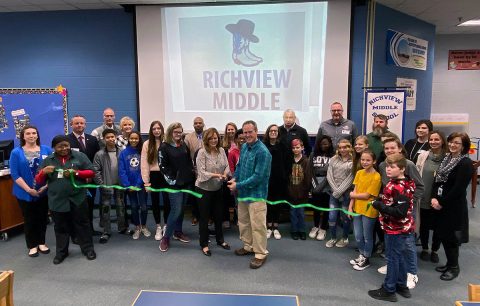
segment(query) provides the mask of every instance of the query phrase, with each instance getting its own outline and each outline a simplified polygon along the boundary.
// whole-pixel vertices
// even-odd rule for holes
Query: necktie
[[[78,139],[80,146],[80,151],[85,152],[86,148],[83,140],[84,138],[83,136],[79,136]]]

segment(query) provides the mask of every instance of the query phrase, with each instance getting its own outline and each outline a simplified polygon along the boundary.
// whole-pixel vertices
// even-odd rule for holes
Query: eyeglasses
[[[176,135],[181,134],[184,132],[182,131],[173,131],[173,134],[178,134]]]
[[[339,112],[340,113],[344,111],[342,110],[331,110],[332,113]]]

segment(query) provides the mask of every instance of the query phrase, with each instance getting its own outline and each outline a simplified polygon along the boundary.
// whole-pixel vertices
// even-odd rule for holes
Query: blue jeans
[[[383,286],[385,290],[391,293],[396,292],[396,287],[399,286],[405,287],[407,280],[407,269],[406,265],[407,247],[407,241],[410,235],[406,234],[393,235],[385,233],[385,238],[386,250],[385,250],[387,261],[387,274],[385,278]]]
[[[355,216],[353,220],[354,226],[354,233],[358,248],[361,254],[368,258],[371,257],[372,252],[373,248],[373,240],[374,230],[376,218],[372,218],[362,215],[359,216]]]
[[[329,227],[331,235],[331,239],[337,239],[337,221],[340,215],[343,231],[343,238],[348,238],[350,230],[350,226],[351,222],[347,215],[345,213],[338,210],[334,210],[329,212]],[[348,210],[350,200],[349,198],[348,191],[339,199],[334,198],[336,197],[330,196],[329,204],[329,208],[342,208]]]
[[[407,244],[406,248],[407,254],[406,258],[407,272],[416,275],[417,273],[417,255],[415,237],[415,233],[411,233],[408,238],[407,240]]]
[[[305,222],[304,212],[304,208],[291,208],[290,211],[291,231],[292,232],[305,232],[306,227]]]
[[[144,190],[140,191],[126,191],[128,196],[131,209],[131,217],[132,223],[136,226],[142,225],[143,227],[146,223],[146,221],[148,212],[146,204],[146,196]]]
[[[171,238],[174,232],[182,232],[182,226],[184,214],[183,207],[186,203],[188,198],[188,194],[181,192],[176,193],[167,193],[170,201],[170,212],[167,221],[167,226],[166,233],[164,234],[167,238]]]

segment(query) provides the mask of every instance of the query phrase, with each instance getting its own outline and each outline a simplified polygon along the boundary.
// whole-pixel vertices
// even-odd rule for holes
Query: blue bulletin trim
[[[168,291],[163,291],[141,290],[132,305],[133,306],[155,306],[159,305],[174,306],[254,306],[300,306],[298,296],[292,295],[264,295],[248,294],[226,293],[212,293],[190,292]]]

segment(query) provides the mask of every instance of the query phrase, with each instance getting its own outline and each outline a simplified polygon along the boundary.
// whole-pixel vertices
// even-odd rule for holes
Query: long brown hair
[[[222,146],[223,148],[228,150],[230,148],[231,144],[230,140],[228,138],[227,134],[227,130],[228,126],[230,126],[234,127],[235,131],[235,133],[238,129],[235,123],[231,122],[228,122],[225,127],[225,129],[222,141]]]
[[[155,125],[159,125],[161,130],[160,141],[161,142],[163,141],[164,133],[164,128],[161,122],[157,120],[151,123],[149,130],[148,142],[147,155],[147,160],[149,164],[153,164],[154,162],[158,161],[158,150],[156,147],[156,141],[155,137],[153,133],[153,128]]]
[[[24,138],[25,131],[28,129],[32,129],[36,130],[37,134],[37,138],[36,143],[39,147],[40,145],[40,135],[37,127],[36,127],[32,125],[28,125],[24,127],[23,127],[21,131],[20,132],[20,146],[25,146],[26,142]]]

